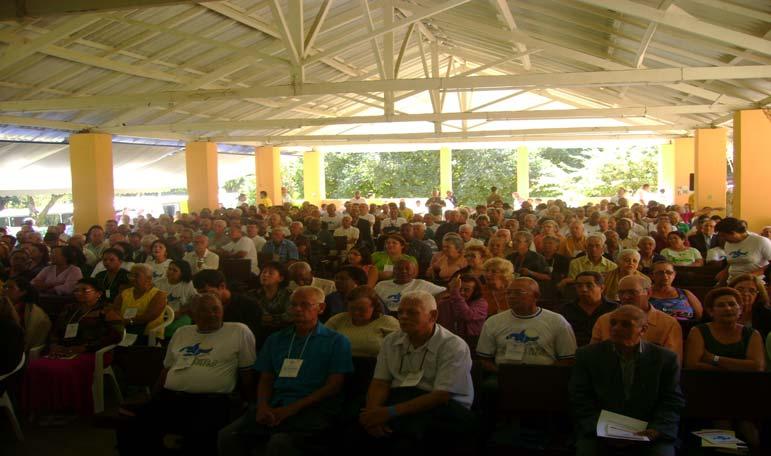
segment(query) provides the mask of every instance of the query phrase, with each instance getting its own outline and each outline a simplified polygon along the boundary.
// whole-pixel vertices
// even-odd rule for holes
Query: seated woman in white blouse
[[[385,336],[400,329],[399,323],[397,319],[382,313],[383,305],[379,298],[371,287],[365,285],[354,288],[347,296],[348,311],[332,316],[326,323],[327,327],[344,335],[348,338],[351,344],[352,356],[357,357],[377,357]]]

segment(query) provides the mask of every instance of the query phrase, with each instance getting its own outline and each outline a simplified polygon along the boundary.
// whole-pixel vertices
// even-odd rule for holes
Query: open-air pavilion
[[[12,177],[49,161],[59,168],[57,188],[66,187],[69,166],[77,231],[111,217],[114,190],[124,188],[125,172],[144,174],[156,161],[167,161],[176,180],[185,173],[191,211],[217,206],[218,174],[256,174],[258,184],[275,202],[280,194],[279,158],[283,147],[303,151],[306,200],[324,200],[323,147],[371,144],[435,144],[441,156],[442,189],[450,189],[452,143],[512,142],[519,147],[520,194],[527,195],[527,143],[537,141],[661,140],[662,185],[684,202],[692,173],[696,206],[726,207],[726,145],[733,140],[735,178],[734,215],[749,220],[752,230],[771,223],[764,182],[769,174],[768,154],[771,122],[765,108],[771,101],[771,4],[758,0],[306,0],[266,0],[192,1],[170,0],[25,0],[0,4],[0,139],[12,143],[0,148],[5,193],[36,182]],[[18,143],[49,142],[30,154]],[[142,142],[142,152],[132,152],[123,142]],[[162,172],[147,171],[151,179],[165,179]]]

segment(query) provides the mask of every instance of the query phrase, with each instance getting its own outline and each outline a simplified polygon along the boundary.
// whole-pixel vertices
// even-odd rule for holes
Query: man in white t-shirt
[[[572,363],[577,345],[573,331],[569,323],[562,315],[536,306],[540,293],[538,283],[527,277],[521,277],[512,281],[507,290],[507,299],[511,309],[492,316],[484,323],[477,347],[483,369],[496,373],[499,365],[504,363],[513,364],[529,364],[544,365]]]
[[[118,431],[118,446],[122,454],[141,454],[151,448],[159,448],[162,441],[175,440],[188,452],[193,449],[204,454],[216,454],[217,431],[228,423],[231,403],[230,395],[239,382],[244,401],[252,400],[255,389],[253,366],[256,360],[255,339],[250,329],[242,323],[223,323],[223,310],[221,302],[215,294],[205,293],[192,299],[190,308],[196,325],[183,326],[176,331],[168,346],[159,383],[163,388],[150,402],[137,411],[137,417],[124,429]]]
[[[342,220],[342,214],[337,213],[335,204],[331,203],[326,206],[327,213],[320,216],[321,222],[325,222],[327,225],[327,230],[332,231],[336,229],[341,226]]]
[[[360,234],[360,230],[356,227],[352,227],[352,217],[349,215],[344,215],[341,220],[341,226],[335,230],[334,229],[333,236],[336,237],[346,237],[346,251],[351,249],[357,242],[359,238]]]
[[[241,228],[237,226],[233,226],[230,230],[230,235],[231,242],[222,247],[222,248],[218,253],[220,257],[229,258],[245,258],[250,260],[252,273],[259,274],[257,253],[254,242],[249,238],[243,235]]]
[[[446,290],[445,288],[421,279],[416,279],[418,270],[416,264],[408,260],[400,260],[394,266],[394,279],[382,281],[375,286],[374,290],[384,303],[388,312],[394,314],[398,311],[399,303],[403,294],[408,292],[417,291],[425,291],[435,296]]]
[[[732,217],[728,217],[720,221],[715,228],[720,238],[726,242],[724,248],[728,265],[728,270],[720,273],[726,275],[728,281],[741,274],[761,274],[768,266],[771,259],[771,240],[756,234],[748,232],[745,222]]]

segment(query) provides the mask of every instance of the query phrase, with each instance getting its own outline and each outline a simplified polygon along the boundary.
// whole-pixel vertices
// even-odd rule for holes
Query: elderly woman
[[[191,267],[189,263],[183,260],[173,260],[169,265],[166,273],[166,277],[157,282],[156,287],[167,294],[167,303],[175,312],[175,321],[165,328],[165,338],[171,338],[178,327],[192,324],[192,320],[190,316],[189,307],[190,301],[198,294],[192,283],[192,276]]]
[[[118,310],[128,333],[139,336],[140,343],[146,340],[144,336],[148,335],[150,330],[162,323],[162,313],[167,303],[167,294],[153,285],[153,270],[150,265],[143,263],[133,265],[130,275],[134,286],[123,291],[114,302],[113,307]]]
[[[605,279],[605,285],[604,294],[607,299],[613,301],[619,301],[618,290],[618,283],[624,277],[632,275],[639,275],[643,277],[647,284],[644,288],[650,288],[650,279],[638,270],[640,256],[639,252],[633,249],[622,249],[619,253],[617,262],[618,268],[608,273]]]
[[[399,323],[397,319],[382,313],[383,305],[373,289],[367,286],[359,286],[349,292],[347,298],[347,311],[333,316],[326,323],[327,327],[344,335],[350,340],[352,356],[369,357],[377,357],[385,337],[389,334],[399,330]]]
[[[572,258],[585,251],[586,236],[584,230],[584,224],[577,220],[575,220],[569,224],[569,235],[562,240],[558,252],[560,254],[567,257]]]
[[[14,279],[10,279],[3,284],[2,289],[2,296],[0,299],[4,300],[13,307],[19,324],[24,331],[25,347],[25,351],[45,344],[47,338],[52,325],[48,316],[42,308],[37,305],[38,295],[37,291],[28,280],[19,277]]]
[[[129,273],[123,267],[123,252],[116,248],[109,248],[104,251],[102,255],[102,263],[105,269],[97,274],[95,278],[99,284],[101,290],[103,290],[103,300],[111,304],[123,290],[130,286]]]
[[[393,272],[395,264],[402,259],[406,259],[413,262],[417,265],[417,260],[413,257],[404,253],[406,242],[404,238],[398,234],[389,234],[385,236],[384,246],[386,250],[372,253],[372,261],[378,272],[378,281],[387,280],[393,278]]]
[[[667,236],[668,247],[663,249],[660,254],[668,261],[678,266],[701,266],[705,263],[700,253],[696,248],[685,246],[685,234],[679,231],[672,231]]]
[[[462,274],[468,274],[478,278],[483,277],[483,263],[492,256],[487,248],[483,246],[471,246],[464,249],[463,255],[467,262],[467,266],[456,273],[455,276]]]
[[[87,415],[93,413],[92,388],[95,359],[94,353],[103,347],[120,342],[123,334],[122,319],[114,310],[107,309],[101,300],[102,293],[97,280],[90,278],[79,280],[73,291],[75,303],[69,310],[61,315],[50,334],[50,344],[45,357],[30,361],[22,390],[22,402],[26,411],[35,415],[59,412],[75,412],[82,415]]]
[[[152,256],[145,261],[152,269],[153,282],[157,284],[161,279],[165,278],[167,270],[172,261],[168,256],[168,248],[166,244],[163,240],[158,239],[152,243],[151,252],[152,250]]]
[[[462,238],[455,233],[450,233],[444,236],[442,243],[442,250],[433,257],[428,272],[429,277],[436,283],[441,285],[446,284],[453,275],[458,271],[466,267],[467,263],[463,255],[463,250],[464,244]]]
[[[488,304],[482,296],[482,285],[478,278],[472,275],[464,274],[455,277],[448,283],[448,294],[438,301],[438,315],[437,322],[462,338],[477,337],[481,334],[482,327],[487,317]]]
[[[548,271],[546,262],[542,255],[529,249],[530,246],[533,241],[533,235],[527,231],[517,231],[513,237],[513,243],[515,251],[507,258],[514,266],[514,273],[518,276],[525,276],[533,278],[536,280],[550,280],[551,275]]]
[[[743,325],[757,330],[764,340],[771,331],[771,306],[766,288],[761,277],[749,274],[743,274],[736,277],[729,282],[728,286],[738,291],[742,298],[741,305],[741,314],[739,322]]]
[[[535,247],[537,252],[543,254],[543,242],[544,238],[548,236],[552,236],[557,237],[561,242],[562,237],[559,233],[559,226],[557,222],[548,218],[541,223],[541,229],[539,233],[534,236],[534,241]]]
[[[638,269],[645,274],[650,276],[653,266],[656,262],[665,261],[664,257],[655,252],[656,241],[653,237],[647,236],[641,236],[638,240],[637,245],[640,258]]]
[[[44,268],[32,281],[33,286],[35,286],[41,294],[58,295],[71,295],[73,289],[77,281],[83,278],[81,270],[75,264],[77,257],[74,247],[64,246],[54,248],[51,252],[51,258],[52,264]]]
[[[652,280],[653,284],[649,301],[651,306],[666,313],[671,316],[679,320],[701,320],[703,311],[702,306],[698,298],[689,291],[681,288],[672,287],[672,284],[676,276],[676,272],[672,263],[665,261],[661,261],[654,264],[652,270]]]
[[[488,316],[507,310],[509,307],[506,295],[506,289],[514,278],[514,267],[510,261],[500,258],[492,258],[483,263],[484,277],[485,280],[482,291],[484,298],[488,304]]]
[[[705,309],[712,319],[709,323],[701,324],[691,329],[686,342],[685,367],[691,369],[726,371],[763,371],[765,367],[765,357],[762,340],[759,332],[739,323],[742,303],[742,298],[739,292],[730,287],[719,287],[709,292],[705,299]],[[738,430],[754,454],[759,445],[759,437],[757,428],[753,423],[739,420],[736,424]],[[728,427],[720,423],[717,427]]]

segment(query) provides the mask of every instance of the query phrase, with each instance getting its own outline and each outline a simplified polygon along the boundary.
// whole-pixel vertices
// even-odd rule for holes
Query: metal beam
[[[128,135],[140,133],[168,131],[175,132],[206,131],[230,131],[284,129],[295,129],[313,126],[319,126],[382,123],[464,121],[474,120],[497,121],[560,119],[619,118],[647,118],[666,115],[678,115],[731,112],[737,110],[755,108],[753,105],[728,106],[724,105],[688,105],[684,106],[644,106],[617,108],[560,109],[544,110],[498,111],[478,111],[419,114],[405,114],[390,116],[360,116],[321,118],[257,119],[253,120],[189,122],[116,127],[107,128],[97,127],[100,131]]]
[[[56,15],[126,9],[137,9],[162,6],[168,6],[178,4],[191,4],[202,3],[204,0],[11,0],[0,2],[0,20],[19,20],[29,18]]]
[[[687,13],[676,6],[664,11],[628,0],[577,0],[583,3],[661,24],[690,33],[736,46],[743,49],[753,50],[766,55],[771,55],[771,41],[766,40],[749,34],[739,32],[703,21]]]
[[[548,73],[442,78],[354,81],[292,85],[261,86],[239,89],[204,89],[192,91],[166,91],[147,93],[15,101],[0,101],[0,111],[11,112],[112,108],[130,106],[155,106],[194,101],[239,100],[246,98],[262,98],[293,97],[342,93],[359,93],[392,91],[431,90],[527,89],[570,87],[602,87],[624,85],[671,85],[678,82],[717,79],[771,79],[771,66],[754,65],[730,67],[699,67],[564,73]],[[139,76],[147,69],[136,68],[134,72]],[[116,66],[120,62],[108,61]],[[130,68],[130,64],[120,64]]]
[[[312,25],[311,26],[305,39],[304,48],[305,52],[303,58],[308,57],[308,51],[313,45],[321,29],[321,27],[328,13],[332,3],[332,0],[323,0],[318,12]]]
[[[518,27],[509,7],[507,0],[491,0],[495,5],[497,7],[503,21],[509,30],[514,31],[518,29]],[[524,54],[521,58],[524,69],[528,71],[532,69],[530,58],[528,54]],[[520,42],[516,42],[515,45],[516,50],[520,53],[526,53],[527,49],[526,45]]]

